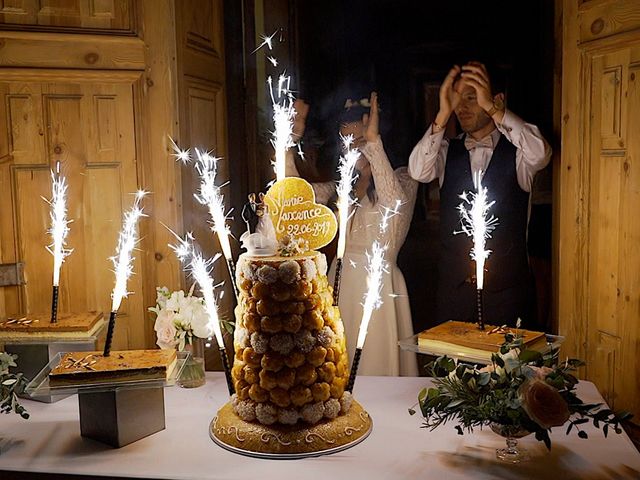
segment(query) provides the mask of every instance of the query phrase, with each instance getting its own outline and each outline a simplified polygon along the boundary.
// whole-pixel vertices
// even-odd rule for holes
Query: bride
[[[339,306],[347,337],[349,355],[353,358],[362,312],[362,302],[366,291],[367,263],[366,253],[376,239],[388,246],[385,258],[389,267],[383,276],[381,296],[383,303],[379,309],[373,313],[369,326],[364,350],[359,367],[359,374],[370,375],[395,375],[418,376],[415,353],[401,352],[397,344],[399,340],[413,335],[411,315],[405,280],[396,262],[398,253],[406,238],[412,217],[418,184],[409,175],[406,167],[393,169],[385,152],[379,133],[379,118],[377,94],[373,92],[369,101],[347,102],[347,107],[340,117],[340,134],[353,135],[355,144],[362,154],[356,165],[358,174],[353,193],[357,200],[355,211],[349,221],[346,239],[346,249],[343,261]],[[335,182],[319,182],[312,183],[316,196],[316,201],[333,207],[335,203]],[[302,136],[309,107],[303,101],[296,101],[297,116],[295,134]],[[398,213],[391,217],[385,234],[380,239],[379,228],[383,207],[393,208],[400,201]],[[287,175],[299,176],[293,157],[287,156]],[[335,273],[335,260],[329,273],[331,281]]]

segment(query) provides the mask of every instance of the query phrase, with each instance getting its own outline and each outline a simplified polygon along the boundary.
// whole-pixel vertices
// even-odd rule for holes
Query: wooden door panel
[[[75,250],[64,262],[61,273],[60,311],[110,310],[110,295],[114,281],[110,258],[114,253],[123,213],[131,204],[138,184],[137,177],[134,133],[132,84],[128,83],[32,83],[11,85],[4,102],[7,107],[11,136],[11,155],[8,162],[13,203],[0,206],[2,217],[13,218],[13,223],[2,221],[2,261],[13,258],[25,262],[26,285],[20,288],[18,305],[5,299],[6,308],[12,306],[29,313],[47,311],[50,304],[52,265],[51,255],[43,248],[50,242],[46,232],[49,223],[48,206],[40,197],[50,198],[50,169],[59,161],[68,182],[68,216],[72,221],[67,245]],[[113,348],[124,348],[144,345],[144,328],[145,316],[140,275],[134,275],[129,282],[129,291],[138,292],[122,304]],[[4,239],[17,238],[17,245],[12,256],[10,246]],[[25,137],[33,134],[36,141],[30,144]],[[140,260],[136,260],[135,271],[141,272]],[[44,135],[37,134],[42,126],[46,126]]]
[[[119,30],[129,31],[133,27],[132,16],[132,10],[134,6],[132,0],[0,0],[0,23],[28,26],[46,26],[68,28],[80,28]]]
[[[637,218],[637,208],[640,203],[640,175],[637,171],[638,140],[632,133],[640,130],[640,96],[637,77],[639,65],[632,63],[631,49],[623,48],[616,51],[591,57],[591,98],[589,116],[591,128],[589,191],[589,223],[587,351],[587,376],[596,383],[611,407],[638,411],[640,407],[637,393],[640,389],[640,380],[636,373],[636,361],[639,351],[640,330],[637,324],[640,317],[640,223]]]

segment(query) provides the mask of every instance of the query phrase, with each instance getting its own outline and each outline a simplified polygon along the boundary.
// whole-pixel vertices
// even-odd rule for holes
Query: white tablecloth
[[[77,400],[75,395],[52,405],[24,401],[32,417],[26,421],[13,414],[0,416],[0,470],[168,479],[368,479],[535,479],[588,480],[640,478],[640,456],[627,436],[611,433],[608,439],[590,425],[585,426],[589,440],[579,439],[575,432],[566,437],[564,428],[557,428],[552,435],[553,449],[549,454],[543,445],[530,436],[520,440],[534,458],[528,463],[516,466],[502,464],[495,459],[495,449],[504,445],[504,440],[487,430],[459,437],[451,424],[432,432],[421,428],[421,415],[410,416],[406,410],[415,403],[418,391],[429,382],[424,378],[358,377],[354,395],[373,417],[374,427],[371,436],[358,446],[330,456],[286,461],[255,459],[233,454],[220,448],[209,439],[208,426],[218,407],[228,400],[224,378],[221,373],[208,373],[206,386],[190,390],[174,387],[165,389],[166,430],[117,450],[80,436]],[[592,383],[580,382],[579,393],[586,402],[603,401]]]

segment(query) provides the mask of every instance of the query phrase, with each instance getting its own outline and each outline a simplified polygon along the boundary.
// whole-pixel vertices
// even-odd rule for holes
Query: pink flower
[[[562,425],[569,419],[570,413],[567,404],[558,391],[543,380],[537,378],[524,382],[520,388],[520,395],[523,408],[530,418],[544,429]]]

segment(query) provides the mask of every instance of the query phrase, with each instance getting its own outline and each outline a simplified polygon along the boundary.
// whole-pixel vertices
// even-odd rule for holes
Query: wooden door
[[[180,170],[171,154],[167,138],[178,134],[175,38],[175,0],[13,0],[0,2],[0,174],[0,263],[25,262],[27,284],[19,287],[0,287],[0,314],[49,310],[52,261],[46,250],[48,218],[47,207],[39,196],[50,197],[49,169],[59,159],[69,180],[69,214],[73,221],[68,243],[74,251],[62,268],[60,311],[95,309],[109,312],[113,276],[108,258],[114,251],[123,213],[132,202],[131,193],[142,187],[154,193],[144,201],[149,217],[141,220],[141,240],[128,290],[133,294],[121,305],[113,348],[143,348],[155,345],[154,325],[145,309],[154,303],[156,286],[181,287],[182,269],[167,245],[171,237],[165,226],[181,231]]]
[[[640,3],[618,0],[580,3],[566,0],[564,4],[562,151],[562,163],[556,166],[556,200],[559,277],[557,296],[560,333],[566,335],[565,354],[586,359],[585,377],[595,382],[610,406],[617,410],[628,410],[640,417],[640,377],[637,372],[637,358],[640,348],[640,224],[637,213],[640,199],[640,87]]]
[[[114,252],[123,211],[128,208],[138,187],[136,157],[132,82],[105,83],[65,81],[63,76],[57,81],[27,82],[13,81],[0,83],[2,114],[7,120],[7,147],[0,164],[0,187],[5,201],[0,202],[2,263],[25,262],[25,286],[0,288],[0,300],[5,314],[47,312],[50,307],[52,272],[52,257],[44,248],[51,242],[46,232],[49,225],[49,207],[43,199],[51,196],[50,170],[58,161],[68,182],[68,215],[71,222],[68,246],[74,250],[61,268],[60,311],[110,311],[110,295],[114,281],[109,258]],[[129,325],[128,318],[144,318],[142,298],[140,294],[129,297],[121,307],[115,345],[144,344],[144,331],[135,323]],[[130,277],[129,290],[138,293],[142,291],[140,274]],[[138,258],[134,270],[140,273],[140,262]]]

